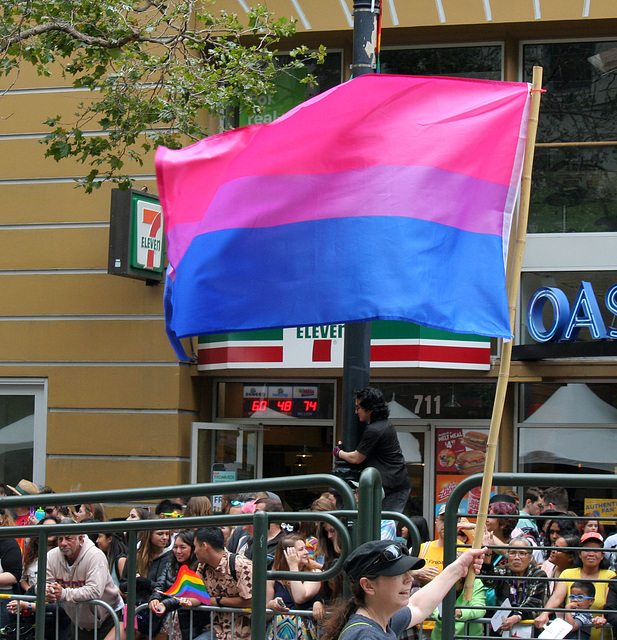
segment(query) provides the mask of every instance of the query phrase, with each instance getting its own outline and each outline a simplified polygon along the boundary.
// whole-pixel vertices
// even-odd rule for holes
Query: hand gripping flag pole
[[[520,281],[522,264],[525,246],[530,202],[532,172],[542,89],[543,67],[534,66],[533,70],[531,103],[524,159],[518,220],[508,288],[508,302],[510,325],[514,334],[515,313]],[[502,338],[502,350],[495,398],[491,420],[476,528],[476,533],[472,548],[477,549],[481,547],[483,535],[485,529],[496,456],[496,450],[503,413],[510,372],[513,339],[506,341]],[[475,576],[472,566],[465,581],[464,599],[471,600]]]

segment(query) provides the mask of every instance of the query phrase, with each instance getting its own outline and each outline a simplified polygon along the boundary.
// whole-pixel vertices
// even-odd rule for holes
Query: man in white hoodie
[[[105,601],[116,611],[122,610],[123,604],[119,591],[111,578],[105,554],[84,534],[65,534],[58,536],[58,547],[49,551],[47,561],[47,598],[49,602],[60,602],[71,620],[74,628],[78,624],[78,640],[93,640],[95,623],[98,628],[97,637],[102,640],[113,627],[113,619],[104,607],[92,605],[77,605],[82,602],[97,599]]]

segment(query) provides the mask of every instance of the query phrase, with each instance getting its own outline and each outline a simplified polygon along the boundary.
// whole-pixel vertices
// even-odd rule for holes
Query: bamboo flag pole
[[[509,319],[512,333],[514,333],[515,316],[526,237],[530,200],[532,171],[540,105],[543,71],[542,67],[535,66],[533,69],[531,102],[523,168],[518,223],[508,290]],[[502,350],[496,392],[490,426],[478,514],[473,548],[480,548],[485,528],[495,465],[497,445],[509,379],[513,340],[502,341]],[[471,568],[466,579],[464,590],[464,599],[471,601],[475,576]]]

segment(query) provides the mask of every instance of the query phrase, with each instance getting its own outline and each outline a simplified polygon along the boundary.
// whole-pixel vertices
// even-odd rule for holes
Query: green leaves
[[[144,155],[160,144],[176,148],[207,135],[205,112],[217,116],[237,107],[258,113],[260,96],[269,90],[276,75],[301,66],[307,58],[323,60],[324,49],[310,55],[303,47],[293,51],[287,65],[275,64],[276,43],[295,32],[295,23],[282,19],[275,20],[264,7],[256,7],[249,12],[246,25],[241,24],[237,15],[207,10],[213,3],[193,0],[137,0],[3,0],[0,10],[0,74],[10,77],[21,64],[34,64],[40,74],[49,74],[52,62],[58,64],[73,87],[90,92],[90,97],[82,103],[75,114],[50,117],[45,123],[51,130],[44,140],[47,156],[59,160],[72,156],[91,169],[80,183],[88,192],[98,187],[102,178],[128,185],[127,163],[143,164]]]

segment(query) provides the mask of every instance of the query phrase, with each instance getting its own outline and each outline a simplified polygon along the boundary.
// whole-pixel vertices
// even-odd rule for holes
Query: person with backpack
[[[220,528],[208,527],[198,529],[195,534],[195,554],[199,562],[197,572],[202,578],[209,594],[212,606],[219,607],[250,608],[252,601],[252,561],[245,556],[229,552],[224,545],[224,536]],[[212,615],[211,640],[250,640],[251,635],[250,616],[242,614],[234,614],[234,632],[232,637],[232,613],[216,612]]]

